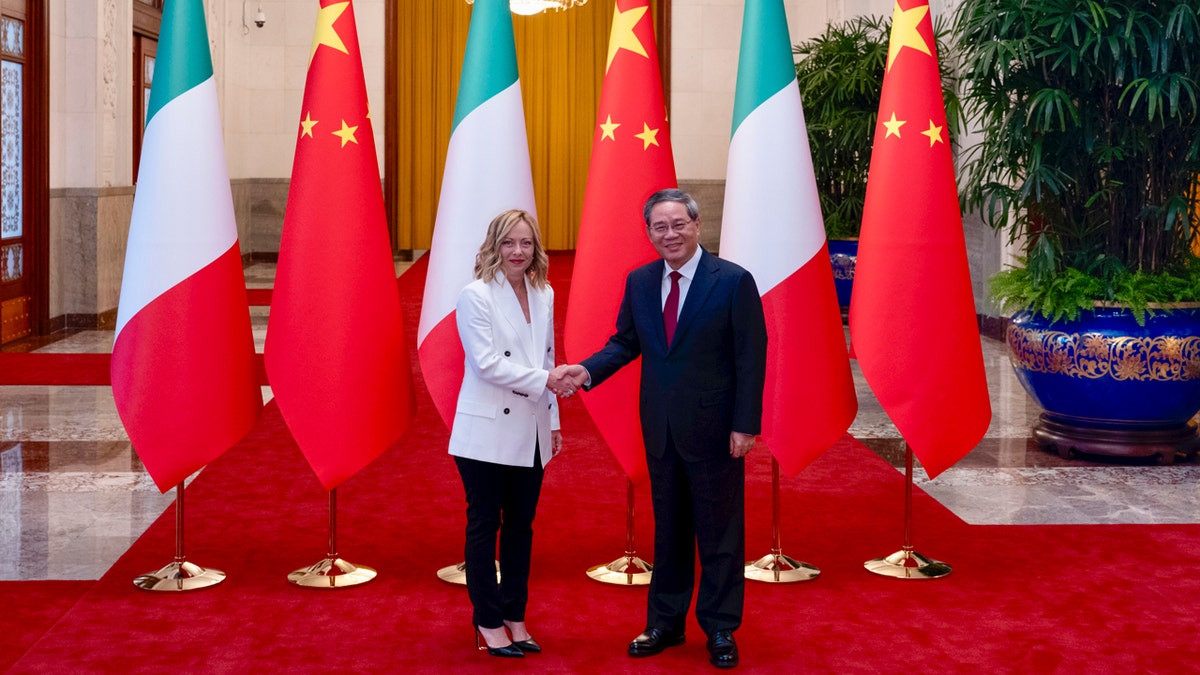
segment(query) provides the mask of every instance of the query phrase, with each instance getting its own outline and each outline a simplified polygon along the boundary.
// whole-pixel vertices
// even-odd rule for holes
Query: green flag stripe
[[[146,120],[147,125],[157,112],[170,101],[211,77],[213,72],[202,0],[171,0],[165,3],[155,67]]]
[[[732,128],[734,133],[747,116],[770,97],[782,89],[795,79],[795,71],[783,2],[779,0],[747,0],[745,10],[739,58]]]
[[[460,121],[481,104],[513,84],[518,78],[514,35],[508,0],[476,0],[473,7],[452,129],[457,128]]]

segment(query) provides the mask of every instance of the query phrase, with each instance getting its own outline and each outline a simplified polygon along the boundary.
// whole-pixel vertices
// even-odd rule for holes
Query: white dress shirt
[[[693,256],[677,270],[673,270],[664,262],[663,270],[661,304],[665,310],[666,299],[671,287],[671,280],[670,275],[672,271],[678,271],[682,277],[678,280],[679,288],[679,296],[676,319],[684,304],[691,282],[695,275],[701,256],[701,250],[698,246]]]

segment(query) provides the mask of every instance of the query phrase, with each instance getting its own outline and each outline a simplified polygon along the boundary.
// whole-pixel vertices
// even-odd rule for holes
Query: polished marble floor
[[[142,467],[117,416],[109,387],[63,386],[0,386],[0,580],[97,579],[174,499],[173,493],[161,495]],[[917,467],[914,482],[970,524],[1200,523],[1200,461],[1193,457],[1169,466],[1064,459],[1043,451],[1029,438],[1029,427],[1040,412],[1014,378],[1002,342],[982,338],[994,417],[984,441],[958,464],[931,481]],[[860,411],[849,432],[901,470],[905,461],[902,441],[855,366]],[[110,351],[112,331],[83,331],[8,347],[12,349],[67,353]],[[274,265],[258,263],[245,269],[248,287],[265,288],[273,285]],[[251,307],[256,347],[261,351],[266,331],[267,307]],[[397,262],[398,274],[410,263]]]

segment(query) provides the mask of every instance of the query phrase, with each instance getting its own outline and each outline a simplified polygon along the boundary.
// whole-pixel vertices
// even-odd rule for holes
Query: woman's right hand
[[[577,365],[561,365],[551,370],[546,387],[559,397],[570,397],[581,387],[586,378],[586,370]],[[583,372],[583,378],[578,374]]]

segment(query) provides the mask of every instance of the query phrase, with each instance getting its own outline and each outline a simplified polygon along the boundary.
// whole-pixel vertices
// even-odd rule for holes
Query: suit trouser
[[[527,601],[533,531],[532,527],[544,474],[539,451],[535,453],[534,467],[516,467],[458,457],[454,457],[464,486],[467,505],[467,524],[464,551],[466,579],[469,597],[473,605],[473,624],[487,628],[500,628],[504,621],[524,621]],[[498,537],[501,581],[497,582],[495,567]]]
[[[695,550],[699,551],[701,575],[695,611],[699,625],[710,636],[718,630],[735,630],[740,626],[744,599],[745,534],[744,517],[744,490],[745,462],[725,455],[688,463],[680,457],[669,439],[662,459],[647,455],[655,520],[654,567],[649,588],[647,627],[682,633],[695,582]]]

